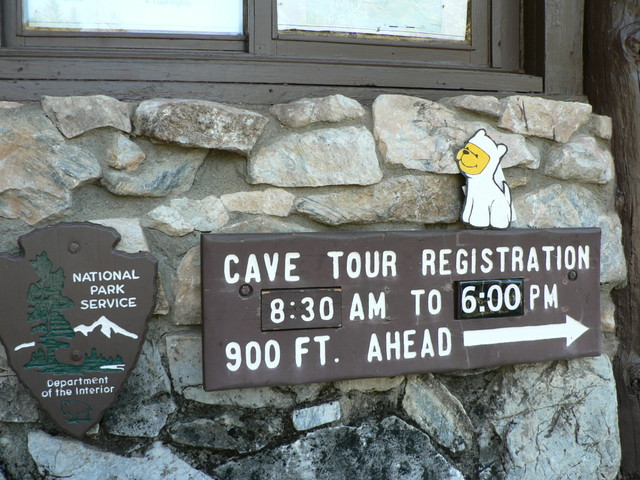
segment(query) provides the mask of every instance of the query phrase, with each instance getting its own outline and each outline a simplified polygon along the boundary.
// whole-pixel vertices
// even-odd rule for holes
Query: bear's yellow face
[[[465,173],[471,175],[476,175],[481,173],[489,163],[490,157],[486,152],[477,146],[471,143],[467,143],[464,148],[459,151],[456,157],[458,161],[460,170]]]

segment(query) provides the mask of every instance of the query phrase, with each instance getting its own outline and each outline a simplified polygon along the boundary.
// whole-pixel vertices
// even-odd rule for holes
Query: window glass
[[[234,35],[243,33],[243,0],[22,0],[24,27],[31,30],[51,30],[101,32],[144,32]]]
[[[278,31],[324,32],[334,34],[342,33],[426,38],[459,41],[465,41],[467,37],[468,0],[277,0]]]

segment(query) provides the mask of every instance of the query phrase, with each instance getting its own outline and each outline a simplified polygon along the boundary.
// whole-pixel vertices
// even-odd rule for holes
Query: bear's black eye
[[[466,149],[463,149],[464,154],[471,154],[475,156],[477,158],[478,158],[478,154],[476,154],[473,152],[465,148]]]

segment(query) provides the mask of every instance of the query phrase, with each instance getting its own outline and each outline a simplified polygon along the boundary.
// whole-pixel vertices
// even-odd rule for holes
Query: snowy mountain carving
[[[79,332],[87,336],[97,328],[100,328],[100,332],[108,338],[111,338],[112,333],[123,335],[134,339],[138,339],[138,335],[135,334],[128,331],[114,323],[104,316],[101,317],[91,325],[79,325],[73,329],[75,332]]]

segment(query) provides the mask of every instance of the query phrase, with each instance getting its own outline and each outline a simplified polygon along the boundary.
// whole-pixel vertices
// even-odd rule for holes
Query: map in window
[[[428,38],[458,41],[466,41],[468,0],[442,0],[438,1],[412,0],[277,0],[278,31],[301,31],[347,33]]]
[[[31,30],[45,30],[103,32],[181,33],[218,35],[234,35],[243,33],[243,0],[72,0],[22,0],[24,27]]]

